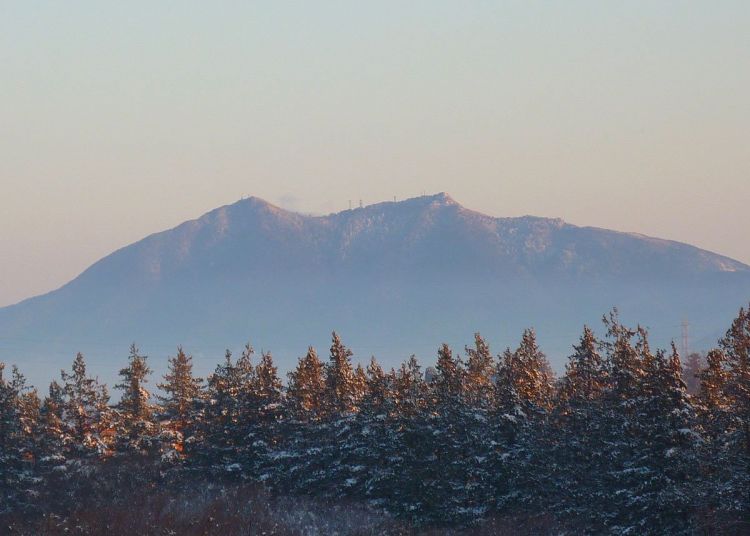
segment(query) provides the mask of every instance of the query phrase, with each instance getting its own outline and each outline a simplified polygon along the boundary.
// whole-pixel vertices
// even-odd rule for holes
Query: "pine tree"
[[[634,330],[621,325],[616,310],[603,319],[608,338],[601,344],[607,352],[607,365],[610,372],[610,385],[605,394],[600,420],[596,424],[599,436],[601,455],[597,460],[597,466],[593,468],[594,492],[588,496],[592,528],[596,531],[639,531],[633,524],[643,517],[643,510],[630,507],[638,500],[638,492],[642,479],[639,471],[646,471],[640,464],[638,457],[639,443],[644,440],[640,424],[640,413],[647,401],[647,394],[643,388],[643,380],[646,375],[645,362],[654,361],[649,349],[645,330],[638,328]]]
[[[691,532],[691,513],[694,502],[694,491],[697,484],[695,470],[698,464],[698,451],[701,441],[697,429],[696,413],[682,377],[682,369],[679,355],[673,342],[671,355],[659,350],[652,361],[647,360],[646,373],[643,384],[645,399],[638,418],[640,440],[629,468],[637,471],[640,480],[627,507],[636,516],[629,522],[642,531],[646,530],[661,534],[686,534]]]
[[[573,353],[568,359],[565,375],[562,379],[558,396],[542,446],[551,463],[545,464],[547,470],[543,472],[541,488],[546,492],[544,498],[547,507],[561,519],[575,522],[578,527],[593,532],[596,528],[596,523],[589,518],[590,506],[600,492],[601,453],[605,447],[600,426],[602,422],[602,401],[608,386],[608,371],[605,361],[598,351],[599,344],[591,328],[585,327],[578,344],[573,346]]]
[[[488,408],[491,403],[493,388],[493,376],[495,372],[495,364],[489,346],[479,333],[476,333],[474,337],[475,341],[474,347],[465,347],[467,357],[465,387],[468,403],[473,407],[484,408]]]
[[[64,463],[65,442],[69,440],[66,433],[63,413],[65,404],[63,389],[57,381],[51,381],[47,395],[44,399],[40,411],[40,435],[38,439],[40,456],[45,463],[54,466]]]
[[[726,447],[722,462],[729,473],[724,486],[722,509],[730,520],[734,518],[741,530],[750,530],[750,489],[750,309],[741,308],[738,315],[733,321],[726,334],[719,342],[726,358],[726,385],[725,390],[731,409],[723,440]]]
[[[428,519],[434,515],[434,499],[432,495],[440,469],[436,464],[437,458],[434,451],[434,427],[429,414],[427,386],[422,375],[420,366],[415,356],[411,356],[395,373],[394,382],[394,415],[391,425],[394,429],[392,449],[388,457],[391,468],[391,479],[381,483],[381,492],[389,510],[418,522]]]
[[[35,391],[27,387],[25,378],[14,365],[10,380],[6,380],[3,375],[5,364],[0,362],[0,499],[0,513],[30,509],[35,495],[33,474],[34,450],[34,434],[38,417],[39,401]]]
[[[428,473],[432,479],[428,482],[423,482],[422,507],[428,520],[444,522],[458,518],[467,500],[465,476],[469,469],[466,462],[465,452],[468,421],[466,399],[470,396],[465,391],[466,372],[459,356],[454,357],[452,351],[446,343],[439,348],[436,366],[436,375],[430,385],[429,418],[427,422],[432,430],[432,434],[426,437],[423,447],[435,461],[424,466],[436,469]]]
[[[403,453],[397,451],[393,420],[396,416],[395,386],[396,376],[394,370],[387,374],[373,356],[367,368],[367,380],[365,393],[361,403],[361,409],[357,416],[359,423],[358,445],[355,449],[360,458],[365,474],[356,476],[359,491],[373,506],[382,507],[386,505],[393,486],[394,478],[393,462]]]
[[[326,389],[324,398],[325,404],[325,409],[329,416],[336,416],[356,410],[358,388],[351,362],[352,352],[342,344],[340,336],[333,331],[329,361],[325,369]]]
[[[140,354],[136,344],[131,344],[128,360],[128,366],[120,370],[121,383],[114,386],[123,392],[118,406],[120,420],[119,424],[120,432],[117,439],[120,452],[125,453],[153,453],[158,447],[156,427],[153,417],[153,409],[150,399],[150,394],[145,385],[152,370],[147,366],[147,356]]]
[[[177,349],[177,355],[168,359],[168,370],[164,377],[165,382],[158,385],[159,389],[166,393],[166,396],[158,396],[161,406],[162,415],[169,421],[165,429],[166,435],[165,440],[168,444],[168,452],[172,452],[174,457],[178,459],[183,456],[185,439],[195,433],[198,405],[202,396],[202,380],[193,376],[192,356],[187,356],[180,345]]]
[[[725,368],[726,356],[720,349],[712,349],[706,356],[707,366],[699,373],[700,385],[697,397],[700,417],[704,435],[710,442],[716,442],[729,427],[730,416],[732,411],[731,402],[727,394],[727,388],[728,374]]]
[[[488,409],[491,398],[491,381],[493,360],[486,342],[476,333],[474,349],[466,348],[470,358],[465,367],[458,357],[454,358],[449,347],[445,344],[439,349],[435,377],[431,383],[431,401],[434,450],[437,459],[436,466],[440,468],[435,484],[431,520],[443,523],[465,523],[482,514],[490,504],[491,486],[491,477],[487,462],[490,453],[488,442]]]
[[[702,479],[699,490],[700,507],[704,517],[703,524],[708,531],[715,531],[722,528],[727,520],[725,516],[729,510],[729,519],[735,517],[727,505],[731,505],[734,498],[726,496],[732,494],[732,488],[725,485],[733,478],[734,468],[726,462],[729,454],[726,434],[732,427],[733,408],[731,399],[727,392],[728,373],[726,369],[726,356],[721,349],[711,349],[706,356],[706,366],[699,374],[700,385],[697,397],[697,407],[698,417],[704,442],[701,459],[700,472]]]
[[[73,363],[71,372],[61,371],[62,387],[64,398],[63,410],[65,418],[65,434],[71,439],[66,442],[68,447],[66,457],[74,459],[92,459],[98,457],[105,457],[111,454],[113,433],[111,412],[108,406],[109,396],[106,387],[99,384],[97,380],[87,375],[85,359],[82,354],[78,353]]]
[[[267,352],[262,352],[260,362],[255,369],[251,390],[245,394],[247,406],[243,420],[240,424],[244,438],[244,444],[241,448],[243,468],[254,478],[262,471],[261,466],[270,453],[274,451],[279,441],[279,426],[282,415],[282,385],[277,373],[277,368],[274,364],[271,354]]]
[[[248,343],[236,363],[232,361],[232,353],[227,349],[224,363],[217,366],[214,373],[208,378],[205,406],[199,434],[201,438],[199,463],[215,474],[225,475],[233,473],[237,476],[242,476],[242,469],[240,452],[245,443],[246,424],[249,417],[249,400],[253,392],[255,377],[255,372],[252,362],[253,349]]]
[[[37,455],[36,472],[45,484],[42,488],[40,500],[49,505],[61,503],[60,491],[67,481],[66,446],[71,439],[66,432],[64,413],[65,402],[63,389],[57,381],[52,381],[49,387],[48,394],[44,399],[41,406],[36,441]]]
[[[537,344],[535,331],[531,328],[524,331],[519,347],[515,351],[514,359],[519,364],[516,388],[521,399],[531,409],[536,413],[549,411],[552,404],[554,389],[554,379],[549,363]]]
[[[318,446],[318,437],[322,438],[326,425],[324,421],[325,409],[324,401],[326,386],[324,371],[326,366],[320,361],[314,348],[310,346],[305,356],[299,359],[296,368],[288,373],[288,379],[279,431],[280,440],[273,451],[269,452],[263,462],[259,477],[282,492],[312,493],[320,474],[313,451]]]
[[[701,354],[697,352],[692,352],[687,356],[687,360],[684,364],[684,380],[691,395],[697,395],[700,388],[700,374],[705,365],[705,360]]]
[[[352,352],[342,344],[339,336],[333,332],[329,360],[325,368],[326,388],[324,394],[325,421],[316,434],[325,434],[318,438],[319,450],[315,456],[314,464],[317,468],[318,477],[316,485],[322,495],[332,497],[340,495],[340,491],[353,484],[352,467],[358,465],[350,455],[356,444],[356,414],[361,393],[361,382],[352,366],[351,360]]]
[[[586,325],[578,345],[573,345],[574,353],[569,358],[566,368],[566,372],[560,386],[560,398],[565,404],[566,415],[580,416],[575,414],[580,410],[583,414],[591,402],[600,399],[608,381],[608,373],[603,359],[598,351],[598,343],[593,331]],[[585,415],[582,420],[586,420]]]
[[[454,359],[452,351],[447,344],[443,344],[438,351],[438,357],[436,365],[436,374],[431,383],[432,390],[435,399],[433,403],[441,409],[446,409],[459,404],[463,391],[464,384],[463,383],[464,373],[462,364],[459,359]]]
[[[552,408],[554,389],[552,372],[546,357],[539,348],[534,330],[528,328],[523,334],[518,348],[514,351],[506,350],[501,359],[497,374],[493,409],[491,413],[495,446],[490,453],[490,463],[494,477],[495,507],[504,511],[508,510],[534,512],[541,508],[540,500],[544,490],[538,485],[547,471],[548,458],[536,448],[544,435],[547,417]]]
[[[306,356],[300,359],[295,370],[288,373],[288,383],[286,400],[289,413],[297,420],[306,421],[315,421],[321,418],[323,414],[323,401],[325,390],[324,364],[320,361],[314,348],[309,347]]]

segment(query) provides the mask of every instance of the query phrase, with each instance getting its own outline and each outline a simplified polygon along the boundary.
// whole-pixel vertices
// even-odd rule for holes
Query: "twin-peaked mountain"
[[[681,319],[690,320],[694,345],[707,345],[750,298],[750,266],[685,244],[534,217],[495,218],[465,208],[443,193],[396,202],[387,202],[324,216],[309,216],[287,211],[256,198],[245,199],[132,244],[105,257],[60,289],[0,310],[0,361],[18,362],[31,378],[48,379],[57,369],[68,364],[77,350],[85,351],[92,365],[103,373],[121,360],[133,339],[155,358],[164,358],[179,343],[195,354],[198,368],[207,371],[219,360],[224,347],[236,348],[249,339],[258,347],[272,350],[282,369],[289,369],[310,343],[323,347],[332,328],[338,330],[362,361],[373,353],[388,366],[415,352],[425,363],[434,361],[434,351],[442,340],[459,346],[471,340],[473,331],[481,331],[497,350],[515,343],[524,327],[534,326],[554,365],[560,366],[584,323],[598,327],[598,318],[616,305],[626,322],[640,322],[649,327],[659,344],[679,335]]]

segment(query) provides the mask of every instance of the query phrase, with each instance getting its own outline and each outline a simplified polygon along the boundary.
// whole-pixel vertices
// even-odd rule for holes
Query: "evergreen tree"
[[[727,392],[728,373],[726,369],[726,356],[721,349],[713,349],[706,354],[706,367],[699,373],[700,386],[697,398],[697,412],[704,442],[700,467],[701,480],[699,492],[699,505],[703,514],[703,524],[706,531],[717,531],[727,522],[726,516],[729,511],[729,519],[735,517],[728,506],[734,499],[726,496],[732,494],[732,487],[725,484],[731,481],[734,468],[726,463],[729,452],[726,435],[732,427],[732,402]]]
[[[3,373],[5,365],[0,362],[0,499],[0,513],[16,510],[25,510],[31,508],[35,493],[33,473],[34,449],[34,435],[39,409],[39,402],[35,392],[26,386],[26,380],[14,365],[10,380],[5,379]]]
[[[393,461],[399,461],[401,453],[397,451],[395,428],[393,422],[397,415],[395,395],[396,373],[392,370],[387,374],[373,356],[368,366],[366,389],[357,418],[359,422],[358,444],[355,448],[366,474],[356,476],[359,492],[374,506],[381,507],[386,505],[394,483],[395,475]]]
[[[720,349],[712,349],[706,356],[707,365],[700,373],[699,377],[700,381],[699,391],[697,396],[699,412],[704,436],[712,443],[717,442],[728,428],[732,409],[731,402],[727,394],[727,386],[728,374],[725,368],[726,356]]]
[[[65,463],[65,444],[69,439],[66,433],[63,413],[65,402],[63,389],[57,381],[51,381],[48,394],[44,399],[40,411],[40,434],[38,438],[38,448],[40,455],[40,462],[54,466]]]
[[[121,399],[117,407],[119,411],[119,424],[120,432],[117,439],[120,452],[125,453],[153,453],[158,445],[156,438],[156,424],[153,418],[153,409],[150,399],[150,394],[145,385],[152,370],[147,366],[147,356],[140,354],[136,344],[131,344],[128,360],[128,366],[120,370],[121,383],[114,386],[122,391]]]
[[[65,433],[70,440],[66,440],[67,450],[66,457],[84,459],[89,459],[108,456],[111,452],[114,433],[111,410],[109,408],[109,395],[105,386],[99,384],[97,379],[89,377],[86,370],[86,364],[82,354],[78,353],[73,363],[71,372],[61,371],[62,385],[62,390],[64,397],[63,409]]]
[[[585,326],[579,342],[573,346],[573,354],[569,357],[565,374],[561,381],[558,397],[548,428],[548,432],[541,445],[551,463],[545,464],[547,470],[543,472],[541,488],[544,492],[545,505],[561,519],[573,522],[588,532],[596,532],[596,522],[590,518],[590,504],[601,491],[601,458],[605,443],[600,427],[602,423],[602,401],[608,387],[608,371],[605,361],[598,351],[599,344],[592,330]]]
[[[197,408],[202,396],[202,380],[193,376],[192,356],[187,356],[180,345],[177,349],[177,355],[168,359],[168,370],[164,377],[164,382],[158,385],[159,389],[164,392],[166,396],[158,396],[161,406],[162,415],[169,421],[166,427],[166,440],[170,446],[168,452],[172,452],[179,459],[184,451],[184,441],[194,433],[197,422]]]
[[[479,333],[476,333],[474,337],[474,348],[466,346],[467,363],[466,361],[465,387],[466,395],[469,404],[473,407],[488,408],[491,402],[493,390],[493,376],[495,372],[495,366],[494,359],[490,351],[489,346]]]
[[[297,420],[306,421],[317,421],[323,416],[323,401],[325,390],[324,364],[320,361],[314,348],[309,347],[306,356],[300,359],[295,370],[289,372],[286,401],[289,413]]]
[[[244,444],[241,448],[242,454],[242,462],[245,470],[255,477],[261,472],[261,466],[271,452],[275,449],[278,442],[279,424],[282,414],[282,386],[270,353],[262,352],[260,362],[255,369],[251,390],[246,395],[247,405],[244,418],[240,425],[244,438]]]
[[[601,451],[594,469],[594,493],[589,495],[589,514],[592,518],[592,526],[595,531],[645,531],[634,526],[638,519],[644,519],[642,507],[637,509],[633,507],[639,499],[639,488],[643,480],[639,471],[648,471],[640,466],[638,451],[640,442],[644,440],[639,421],[640,413],[647,401],[647,394],[642,388],[646,373],[645,362],[654,360],[647,343],[645,330],[638,328],[634,330],[621,324],[615,310],[603,319],[608,338],[601,345],[607,352],[607,365],[610,372],[610,385],[602,402],[603,406],[597,426]]]
[[[526,405],[536,413],[548,411],[552,405],[554,390],[554,378],[549,363],[537,344],[535,331],[531,329],[526,329],[523,334],[519,347],[515,351],[514,360],[519,364],[516,388],[521,399]]]
[[[37,456],[36,471],[44,483],[41,493],[42,500],[48,505],[59,504],[61,500],[59,491],[63,488],[67,479],[66,452],[66,445],[71,439],[67,433],[65,425],[64,414],[65,402],[63,389],[56,380],[50,383],[48,394],[44,399],[41,406],[36,442]]]
[[[687,534],[691,532],[690,516],[694,500],[694,490],[697,484],[695,470],[697,466],[700,437],[697,432],[696,414],[682,376],[681,361],[673,343],[672,352],[668,357],[664,351],[658,351],[653,360],[647,360],[643,385],[644,396],[643,405],[639,410],[638,421],[640,440],[628,468],[639,475],[638,487],[631,491],[632,499],[626,507],[633,516],[628,525],[638,527],[639,531],[657,534]]]
[[[459,356],[455,357],[446,343],[439,348],[436,366],[436,375],[430,385],[429,417],[427,421],[433,432],[424,438],[427,443],[423,446],[434,458],[434,462],[424,465],[434,467],[434,473],[430,471],[431,483],[424,482],[423,498],[423,508],[429,520],[445,522],[451,519],[458,519],[467,501],[466,491],[466,478],[468,470],[466,446],[468,421],[466,401],[470,394],[465,391],[466,372]]]
[[[433,494],[438,476],[437,458],[434,451],[434,430],[428,410],[427,388],[422,375],[420,366],[415,356],[411,356],[394,375],[394,416],[391,422],[393,429],[393,442],[388,457],[391,469],[391,478],[381,483],[381,493],[389,510],[418,522],[426,520],[434,515],[435,501]]]
[[[540,488],[539,483],[547,471],[548,458],[538,448],[544,435],[546,420],[552,407],[554,390],[553,377],[549,363],[537,344],[534,330],[528,328],[523,334],[518,348],[514,351],[506,350],[502,357],[497,374],[494,398],[495,406],[492,411],[493,433],[496,444],[489,457],[494,477],[495,506],[503,511],[536,512],[542,507],[541,498],[545,490]]]
[[[319,442],[327,432],[325,419],[325,397],[326,389],[325,366],[318,357],[314,347],[309,347],[305,356],[299,359],[296,368],[288,373],[288,380],[279,430],[280,439],[274,451],[268,453],[262,464],[261,479],[285,492],[312,493],[322,472],[316,454]]]
[[[249,415],[249,400],[254,390],[255,372],[252,362],[253,348],[247,344],[239,359],[233,363],[231,351],[227,350],[224,363],[217,366],[214,373],[208,379],[205,407],[199,433],[201,440],[199,447],[200,456],[198,461],[213,473],[224,474],[234,473],[241,477],[240,450],[245,445],[246,425]]]
[[[684,380],[691,395],[697,395],[700,388],[700,374],[705,365],[705,360],[701,354],[697,352],[692,352],[687,356],[687,360],[684,364]]]
[[[750,309],[741,308],[738,315],[733,321],[726,334],[719,342],[726,358],[726,383],[725,390],[731,409],[723,440],[726,447],[722,462],[728,473],[723,488],[722,509],[730,523],[735,523],[742,529],[750,530],[750,487]]]
[[[324,397],[325,409],[330,416],[336,416],[356,410],[358,388],[351,361],[352,352],[344,346],[338,334],[333,331],[329,361],[325,369],[326,389]]]

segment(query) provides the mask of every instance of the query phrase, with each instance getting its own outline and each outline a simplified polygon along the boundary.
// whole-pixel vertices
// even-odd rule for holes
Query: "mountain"
[[[708,345],[726,328],[739,307],[750,300],[750,266],[682,243],[566,223],[561,220],[534,217],[496,218],[467,209],[443,193],[400,201],[381,203],[324,216],[309,216],[288,211],[256,198],[245,199],[144,239],[103,258],[61,289],[0,309],[0,360],[18,363],[33,380],[46,381],[81,349],[96,372],[110,380],[134,340],[150,355],[157,370],[179,343],[196,356],[197,368],[206,373],[221,359],[224,347],[238,348],[249,339],[257,348],[272,350],[282,370],[289,369],[312,343],[324,354],[330,332],[335,328],[363,362],[373,353],[384,363],[393,366],[413,352],[425,363],[433,362],[437,345],[445,340],[461,349],[478,329],[490,340],[496,352],[516,343],[524,326],[534,326],[554,366],[560,369],[584,322],[599,328],[601,315],[617,305],[625,322],[640,322],[649,327],[660,345],[680,336],[680,321],[690,320],[693,340]]]

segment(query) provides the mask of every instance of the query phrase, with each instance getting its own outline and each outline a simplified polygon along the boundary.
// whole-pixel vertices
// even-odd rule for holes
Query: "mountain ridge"
[[[314,217],[290,211],[253,196],[218,208],[166,230],[151,234],[100,259],[68,283],[55,290],[0,309],[0,341],[6,340],[6,356],[0,346],[0,361],[17,357],[33,364],[46,354],[65,355],[91,346],[86,341],[105,339],[115,346],[135,339],[153,347],[190,343],[202,351],[213,352],[219,344],[232,345],[253,334],[285,353],[281,367],[289,367],[300,351],[320,335],[339,328],[355,347],[378,348],[390,355],[416,348],[423,354],[444,340],[466,340],[475,331],[499,331],[513,345],[512,333],[533,324],[558,366],[583,323],[593,323],[614,305],[635,322],[652,323],[663,340],[676,336],[673,329],[685,317],[696,320],[696,341],[722,327],[750,296],[750,267],[738,261],[683,243],[599,228],[572,225],[558,218],[490,216],[465,208],[444,192],[396,202],[388,201]]]

